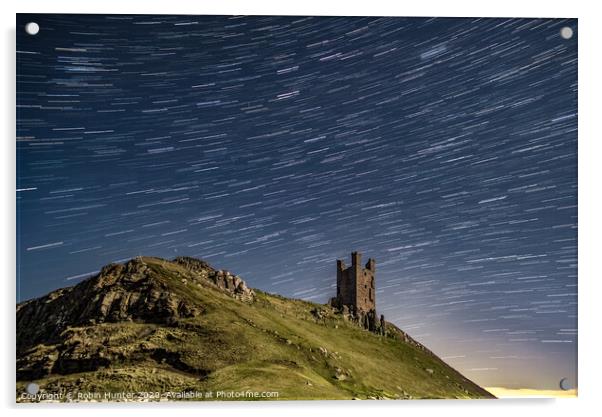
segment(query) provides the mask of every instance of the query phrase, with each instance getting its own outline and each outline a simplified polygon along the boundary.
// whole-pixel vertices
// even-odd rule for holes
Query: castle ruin
[[[338,309],[345,315],[356,321],[365,328],[372,331],[384,332],[384,315],[380,317],[380,327],[376,319],[376,304],[375,283],[376,263],[374,259],[370,258],[363,268],[361,262],[362,254],[358,252],[351,252],[352,264],[347,268],[343,260],[337,260],[337,295],[331,301],[331,305]]]

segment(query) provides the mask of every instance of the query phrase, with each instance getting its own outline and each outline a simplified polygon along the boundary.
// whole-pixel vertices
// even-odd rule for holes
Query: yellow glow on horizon
[[[500,387],[486,387],[485,389],[498,398],[573,398],[577,398],[577,389],[565,390],[567,391],[559,390],[544,390],[525,388],[519,389],[515,389]]]

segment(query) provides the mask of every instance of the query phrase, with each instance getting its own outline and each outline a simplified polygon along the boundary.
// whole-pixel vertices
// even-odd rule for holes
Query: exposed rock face
[[[165,284],[153,277],[149,269],[141,259],[135,259],[123,264],[111,264],[104,267],[99,274],[75,286],[51,292],[47,296],[17,304],[17,351],[42,342],[52,342],[69,326],[78,326],[106,322],[113,322],[129,320],[138,320],[150,322],[167,323],[174,319],[194,316],[202,313],[202,306],[193,305],[184,298],[169,290]]]
[[[154,258],[152,263],[145,262],[145,258],[135,258],[124,264],[111,264],[103,267],[99,274],[84,281],[73,287],[56,290],[41,298],[26,301],[17,305],[17,379],[35,379],[51,373],[66,374],[78,372],[93,371],[111,364],[111,358],[106,356],[102,349],[91,350],[86,344],[86,334],[78,334],[79,329],[104,323],[131,322],[151,323],[170,326],[176,326],[180,320],[202,315],[206,308],[189,295],[190,289],[186,283],[213,288],[242,301],[252,302],[255,294],[241,278],[224,271],[216,271],[204,261],[192,258],[176,258],[173,262]],[[152,354],[154,359],[158,358],[175,366],[185,367],[175,356],[159,351]],[[202,375],[204,371],[199,369],[198,374]]]
[[[252,301],[255,295],[253,290],[247,287],[246,283],[239,276],[231,274],[229,271],[223,270],[216,270],[211,267],[204,261],[188,257],[178,257],[172,261],[185,267],[211,282],[221,289],[229,293],[235,297],[243,301]]]

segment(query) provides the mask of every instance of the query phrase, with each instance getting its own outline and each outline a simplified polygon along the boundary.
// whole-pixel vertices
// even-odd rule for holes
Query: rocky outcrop
[[[197,317],[207,310],[192,293],[194,287],[199,286],[217,291],[245,302],[253,302],[255,294],[240,277],[223,270],[216,270],[203,260],[181,256],[171,261],[155,258],[145,258],[139,257],[122,264],[110,264],[102,268],[98,274],[73,287],[56,290],[43,297],[17,304],[17,380],[34,380],[49,374],[68,374],[94,371],[132,358],[136,353],[110,350],[104,343],[91,344],[91,338],[87,331],[92,328],[102,333],[102,325],[123,322],[165,326],[169,328],[186,327],[186,319]],[[155,347],[150,348],[142,346],[138,352],[144,356],[177,369],[202,377],[209,371],[195,368],[180,357],[178,353]]]
[[[365,329],[378,334],[385,335],[386,331],[386,323],[383,315],[380,316],[380,320],[377,316],[376,310],[373,309],[366,311],[361,310],[352,305],[351,306],[342,304],[340,299],[336,297],[330,299],[328,305],[334,308],[335,312],[342,315],[343,317],[351,322],[356,324]]]
[[[220,289],[243,301],[252,301],[255,295],[254,291],[247,286],[244,280],[239,276],[233,274],[226,270],[215,270],[204,261],[188,257],[178,257],[173,260],[173,262],[183,266],[196,274],[200,277],[212,283]]]
[[[188,257],[176,257],[172,262],[177,264],[185,268],[190,271],[200,275],[205,275],[212,271],[215,271],[207,262],[196,258]]]
[[[106,322],[129,321],[141,321],[161,323],[170,323],[177,319],[196,316],[203,311],[203,307],[190,301],[183,295],[173,291],[162,281],[156,278],[152,272],[141,259],[135,259],[123,264],[112,264],[104,267],[99,274],[73,287],[54,291],[43,297],[17,304],[17,353],[40,343],[54,343],[68,326],[80,326]]]
[[[253,301],[254,293],[241,278],[226,271],[215,270],[205,262],[194,258],[177,258],[173,261],[162,261],[163,270],[158,270],[155,263],[150,267],[143,258],[135,258],[124,264],[111,264],[103,267],[99,274],[86,280],[75,286],[54,291],[43,297],[17,304],[17,351],[21,352],[40,343],[55,343],[68,326],[82,326],[107,322],[134,321],[168,324],[173,323],[179,319],[194,317],[203,313],[204,307],[193,301],[187,296],[187,288],[177,289],[182,282],[195,282],[203,286],[211,286],[235,298],[245,301]],[[177,274],[178,282],[171,282],[165,278],[165,272]],[[184,274],[178,266],[184,269]]]

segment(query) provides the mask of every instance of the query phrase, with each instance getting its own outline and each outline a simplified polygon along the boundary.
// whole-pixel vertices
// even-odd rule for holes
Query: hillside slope
[[[97,275],[78,284],[17,305],[17,401],[29,381],[36,381],[43,393],[146,392],[214,392],[212,399],[256,399],[245,396],[219,396],[217,392],[278,392],[276,399],[463,398],[494,398],[489,393],[467,379],[392,324],[387,323],[387,337],[369,332],[346,320],[330,307],[299,300],[294,300],[249,289],[241,279],[224,271],[217,271],[204,262],[190,258],[178,258],[172,261],[155,258],[136,258],[122,265],[108,265]]]

